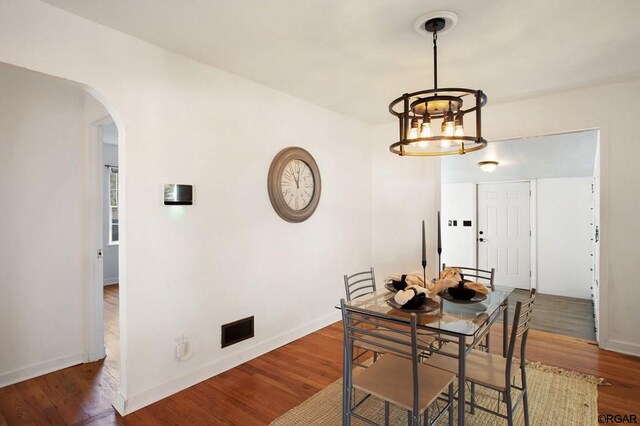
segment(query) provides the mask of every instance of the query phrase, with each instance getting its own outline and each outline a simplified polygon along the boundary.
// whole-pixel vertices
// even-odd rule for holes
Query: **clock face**
[[[313,198],[315,187],[315,182],[312,170],[307,163],[299,159],[295,159],[288,162],[285,166],[280,179],[280,189],[285,202],[292,210],[299,211],[307,207]]]
[[[276,213],[287,222],[298,223],[306,220],[313,215],[318,205],[322,189],[320,172],[317,163],[311,154],[302,148],[298,147],[289,147],[281,150],[274,158],[269,169],[267,184],[269,198]]]

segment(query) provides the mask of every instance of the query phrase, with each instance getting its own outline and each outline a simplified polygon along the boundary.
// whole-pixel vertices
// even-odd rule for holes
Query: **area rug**
[[[529,416],[531,425],[597,425],[597,385],[604,384],[602,379],[576,372],[565,370],[536,363],[528,363],[527,368],[527,378],[529,393]],[[342,410],[342,380],[338,380],[298,406],[292,409],[270,424],[276,426],[340,425]],[[359,407],[357,412],[382,425],[384,405],[382,401],[372,397]],[[506,420],[477,409],[474,415],[467,412],[464,424],[488,426],[507,424]],[[495,409],[497,405],[497,392],[476,386],[476,400],[481,405]],[[403,410],[392,407],[390,425],[407,425],[407,413]],[[522,404],[516,409],[515,424],[524,424]],[[438,424],[447,425],[446,413]],[[352,425],[365,424],[357,419],[352,419]],[[503,414],[505,403],[500,403]]]

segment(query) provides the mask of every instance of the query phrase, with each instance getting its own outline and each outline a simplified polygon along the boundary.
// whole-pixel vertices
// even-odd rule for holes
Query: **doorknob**
[[[487,240],[483,238],[479,238],[480,243],[481,242],[485,242]]]

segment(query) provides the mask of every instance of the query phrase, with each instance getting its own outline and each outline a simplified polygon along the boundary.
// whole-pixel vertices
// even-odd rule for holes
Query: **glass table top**
[[[454,303],[443,299],[438,296],[435,300],[440,304],[441,308],[432,312],[416,314],[419,327],[438,331],[448,332],[460,335],[472,336],[498,313],[500,307],[512,292],[513,288],[496,286],[494,291],[489,292],[486,299],[478,303],[466,304]],[[372,293],[346,302],[346,305],[394,316],[409,318],[412,313],[392,307],[386,302],[396,294],[384,288]]]

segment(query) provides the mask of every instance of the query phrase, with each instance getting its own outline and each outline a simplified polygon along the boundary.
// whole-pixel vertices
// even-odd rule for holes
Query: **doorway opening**
[[[112,332],[106,344],[113,343],[105,375],[105,346],[103,293],[105,281],[102,266],[104,251],[102,236],[102,202],[105,167],[103,162],[102,139],[115,129],[112,140],[122,142],[105,103],[96,91],[81,84],[0,63],[0,157],[7,160],[0,170],[0,188],[7,203],[0,214],[0,234],[4,243],[0,246],[0,310],[11,321],[0,324],[0,332],[8,349],[0,358],[0,389],[23,381],[25,387],[36,389],[44,383],[69,381],[79,386],[61,386],[55,415],[63,416],[68,424],[113,411],[111,404],[119,395],[118,335]],[[123,244],[120,218],[122,205],[118,203],[110,218],[113,229],[109,240]],[[120,304],[110,303],[111,318],[117,322]],[[118,271],[117,282],[121,283],[124,277]],[[98,401],[89,395],[101,395]],[[126,331],[117,326],[119,335]]]
[[[536,288],[538,293],[536,304],[538,314],[531,327],[590,340],[597,340],[598,313],[599,209],[599,137],[597,129],[577,132],[493,142],[483,151],[475,154],[442,158],[441,195],[443,254],[443,263],[496,270],[496,285],[514,288],[514,302],[528,293],[529,288]],[[498,162],[493,171],[483,170],[478,163],[485,161]]]
[[[118,129],[110,116],[100,120],[98,135],[98,150],[102,152],[99,167],[102,174],[100,182],[102,196],[98,199],[99,223],[101,228],[99,232],[102,236],[102,274],[103,296],[103,325],[105,354],[104,367],[105,371],[119,382],[120,361],[119,352],[119,279],[120,275],[119,266],[120,218],[119,200],[120,190],[118,144]]]

